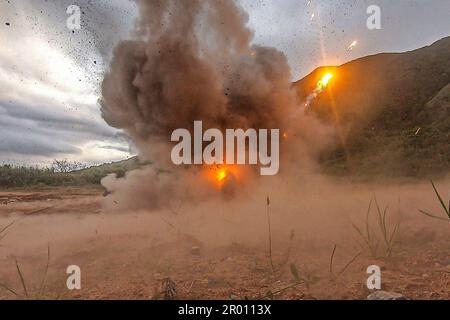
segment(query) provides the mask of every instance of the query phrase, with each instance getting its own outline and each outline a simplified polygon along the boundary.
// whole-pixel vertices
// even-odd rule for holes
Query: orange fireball
[[[232,178],[237,179],[239,178],[238,166],[234,165],[209,165],[211,166],[206,166],[204,171],[207,178],[215,184],[218,188],[222,188],[226,181]]]

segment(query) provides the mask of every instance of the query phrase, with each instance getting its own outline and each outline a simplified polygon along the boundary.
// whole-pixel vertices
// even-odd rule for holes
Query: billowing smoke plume
[[[118,182],[110,176],[104,183],[107,188],[123,193],[130,192],[136,200],[136,187],[145,189],[145,207],[160,207],[161,197],[177,194],[188,197],[195,177],[187,178],[186,170],[174,167],[170,162],[170,137],[173,130],[180,128],[192,129],[194,120],[202,120],[204,128],[278,129],[290,140],[281,147],[283,155],[289,150],[296,151],[285,157],[298,160],[298,154],[311,155],[319,151],[321,137],[313,119],[307,119],[297,101],[295,93],[291,88],[291,76],[286,57],[276,49],[251,45],[252,33],[246,26],[249,17],[233,1],[225,0],[204,1],[200,0],[137,0],[140,14],[135,31],[135,39],[120,43],[115,50],[109,73],[105,76],[102,89],[102,114],[107,123],[126,132],[138,148],[140,160],[153,162],[153,167],[130,174],[125,180]],[[160,187],[158,183],[162,176],[161,169],[171,171]],[[187,186],[185,192],[181,191],[183,183]],[[176,190],[171,187],[177,185]]]

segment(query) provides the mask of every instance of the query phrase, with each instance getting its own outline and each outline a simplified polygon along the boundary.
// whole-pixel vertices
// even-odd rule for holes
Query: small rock
[[[208,282],[208,287],[215,287],[220,285],[220,281],[219,281],[215,279],[209,278],[207,282]]]
[[[239,297],[235,294],[231,293],[230,296],[229,294],[230,300],[239,300]]]
[[[196,255],[196,256],[200,255],[200,247],[195,246],[191,248],[190,252],[192,255]]]
[[[433,299],[438,299],[440,298],[440,294],[436,292],[431,292],[430,294],[430,298]]]
[[[5,23],[6,26],[10,26],[10,23],[8,22]]]
[[[377,291],[371,294],[367,297],[367,300],[407,300],[409,299],[399,293],[383,291],[384,290],[379,290],[381,291]]]

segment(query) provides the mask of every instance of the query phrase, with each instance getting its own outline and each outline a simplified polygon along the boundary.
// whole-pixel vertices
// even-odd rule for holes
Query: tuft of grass
[[[15,259],[15,264],[17,275],[21,285],[22,293],[20,293],[16,290],[10,287],[3,283],[0,283],[0,287],[6,290],[14,295],[19,298],[32,299],[44,299],[49,296],[45,291],[45,289],[50,261],[50,247],[48,244],[47,253],[47,260],[45,269],[42,278],[39,289],[34,292],[28,290],[31,288],[27,283],[24,276],[17,259]]]
[[[173,280],[169,279],[171,278],[166,278],[164,279],[163,279],[161,287],[164,299],[165,300],[174,300],[176,296],[177,291],[176,289],[176,285]]]
[[[382,210],[375,196],[370,202],[369,205],[366,216],[365,229],[360,228],[354,224],[352,225],[365,244],[373,258],[384,257],[391,257],[393,253],[393,249],[400,225],[400,219],[393,227],[389,227],[388,217],[389,207],[387,206]],[[377,228],[373,228],[370,216],[373,203],[375,203],[376,212]]]
[[[379,206],[377,201],[375,198],[376,209],[377,207],[378,225],[382,235],[387,252],[387,256],[390,257],[392,254],[393,247],[394,243],[394,239],[398,230],[400,223],[399,221],[396,223],[392,231],[390,232],[388,228],[387,218],[388,206],[382,211]]]
[[[364,242],[369,250],[372,257],[376,257],[379,243],[376,240],[376,238],[372,237],[370,227],[370,214],[373,201],[373,199],[371,199],[366,215],[365,226],[365,231],[354,224],[353,225],[354,229],[356,230],[358,234]]]
[[[268,229],[268,251],[270,267],[273,274],[274,274],[289,262],[290,257],[294,239],[295,237],[295,231],[296,230],[292,229],[289,236],[289,241],[286,252],[286,256],[281,263],[280,261],[275,267],[273,256],[272,229],[270,211],[270,198],[268,195],[266,198],[266,213]]]
[[[292,289],[299,286],[299,285],[304,284],[308,285],[308,280],[305,279],[301,277],[299,272],[295,264],[293,262],[290,266],[290,270],[292,275],[294,279],[294,283],[293,284],[280,289],[276,291],[272,291],[270,290],[263,296],[255,300],[265,300],[269,299],[270,300],[274,300],[276,296],[290,289]]]
[[[286,253],[285,257],[283,261],[279,263],[278,268],[280,269],[284,266],[289,262],[292,250],[293,244],[295,237],[295,231],[293,228],[290,233],[288,246],[287,247]]]
[[[352,259],[348,261],[342,269],[336,274],[334,272],[334,258],[337,250],[337,246],[335,243],[330,259],[329,268],[330,276],[331,274],[331,279],[335,280],[336,279],[340,276],[347,270],[349,266],[355,262],[357,258],[361,255],[361,252],[357,253]]]
[[[426,212],[428,211],[420,210],[419,208],[419,212],[429,217],[440,220],[449,221],[450,221],[450,197],[449,195],[448,206],[445,204],[443,199],[436,187],[433,181],[431,179],[431,184],[435,193],[436,196],[441,206],[445,213],[446,217],[441,217],[437,215]]]

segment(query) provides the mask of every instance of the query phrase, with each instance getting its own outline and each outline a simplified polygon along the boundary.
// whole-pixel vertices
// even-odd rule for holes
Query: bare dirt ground
[[[212,242],[215,232],[220,239],[221,228],[207,226],[203,232],[208,233],[210,238],[202,238],[202,233],[183,227],[183,223],[177,212],[167,212],[157,216],[146,212],[121,215],[112,215],[102,212],[102,190],[93,188],[79,189],[61,188],[36,192],[0,192],[0,227],[15,221],[0,242],[0,282],[15,291],[19,297],[0,287],[0,299],[26,298],[16,269],[15,258],[23,274],[29,297],[45,299],[160,299],[164,297],[164,279],[169,278],[175,283],[177,299],[252,299],[264,298],[289,299],[365,299],[370,292],[366,287],[367,267],[374,264],[382,267],[382,289],[401,293],[410,299],[450,299],[450,223],[437,221],[421,216],[411,209],[404,209],[401,228],[392,256],[387,258],[373,258],[360,242],[354,228],[346,222],[335,221],[327,222],[340,230],[335,236],[323,237],[315,230],[311,234],[305,231],[313,226],[312,222],[299,229],[292,223],[293,234],[284,227],[279,231],[276,226],[282,218],[273,213],[273,273],[268,253],[267,230],[247,241],[245,237],[227,236],[225,241]],[[82,271],[82,290],[69,292],[66,287],[66,268],[70,265],[79,265]],[[301,277],[308,281],[286,290],[282,290],[295,284],[291,268],[294,263]],[[48,245],[50,249],[50,264],[43,289],[39,290],[44,279]],[[316,206],[335,206],[337,210],[346,211],[345,206],[333,205],[333,199],[326,203],[318,201]],[[260,226],[266,226],[264,205],[262,205]],[[361,207],[359,223],[364,220],[366,202]],[[231,217],[217,223],[218,226],[234,223]],[[431,198],[422,204],[437,209]],[[337,245],[331,268],[331,257],[334,245]],[[316,205],[308,204],[312,211]],[[274,212],[279,211],[274,204]],[[428,185],[422,191],[429,190]]]

